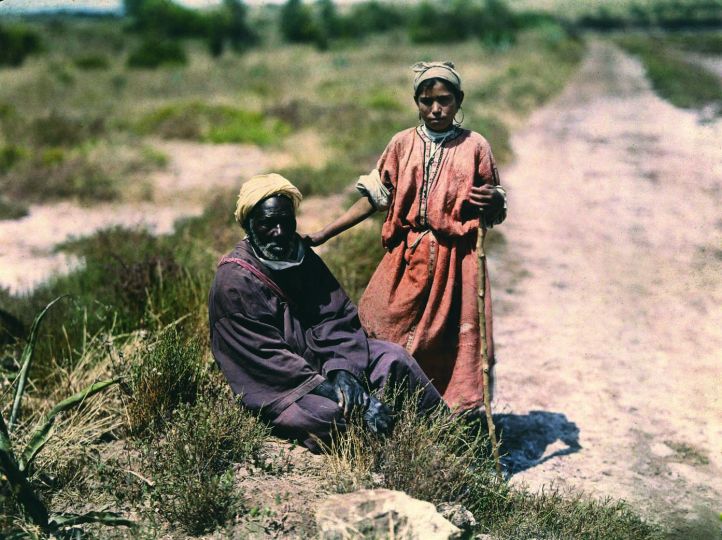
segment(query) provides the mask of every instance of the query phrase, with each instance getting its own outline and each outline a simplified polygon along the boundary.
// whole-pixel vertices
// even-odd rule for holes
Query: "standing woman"
[[[414,64],[414,99],[419,113],[420,125],[400,132],[393,137],[370,174],[360,177],[356,187],[362,197],[340,217],[320,231],[307,237],[311,245],[318,245],[379,211],[386,211],[386,218],[382,230],[382,242],[387,251],[364,293],[359,306],[362,323],[371,337],[395,342],[405,347],[415,358],[451,407],[461,411],[483,405],[483,391],[478,308],[478,264],[476,242],[479,226],[491,227],[502,222],[506,215],[506,194],[499,184],[498,174],[489,143],[478,133],[461,128],[455,117],[460,110],[464,96],[459,75],[450,61]],[[490,286],[487,276],[485,302],[489,365],[494,366]]]

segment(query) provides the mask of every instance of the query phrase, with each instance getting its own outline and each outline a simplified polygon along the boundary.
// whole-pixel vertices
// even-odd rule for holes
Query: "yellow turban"
[[[246,219],[255,206],[260,202],[269,197],[276,195],[280,195],[288,197],[292,202],[296,211],[302,199],[302,193],[288,180],[282,176],[276,173],[269,173],[271,174],[255,175],[242,185],[239,194],[236,209],[234,214],[237,222],[242,228]]]

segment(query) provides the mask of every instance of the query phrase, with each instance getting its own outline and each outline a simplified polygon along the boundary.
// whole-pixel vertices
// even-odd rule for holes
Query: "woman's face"
[[[460,105],[457,101],[453,93],[449,91],[443,83],[437,81],[434,85],[423,90],[419,95],[416,102],[421,118],[429,129],[433,131],[442,132],[448,130],[452,125],[454,117],[458,111]]]

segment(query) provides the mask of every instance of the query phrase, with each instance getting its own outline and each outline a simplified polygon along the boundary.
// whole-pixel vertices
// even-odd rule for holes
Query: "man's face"
[[[294,241],[295,237],[296,225],[295,213],[293,204],[288,198],[281,196],[273,196],[259,203],[253,210],[250,216],[250,234],[251,240],[264,257],[270,260],[284,260],[290,258],[296,245]]]

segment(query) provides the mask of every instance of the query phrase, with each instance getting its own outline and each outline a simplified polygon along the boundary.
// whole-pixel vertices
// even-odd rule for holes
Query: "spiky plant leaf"
[[[28,482],[25,474],[17,465],[4,420],[0,414],[0,470],[6,477],[12,491],[17,501],[22,507],[24,512],[33,523],[42,527],[46,526],[48,522],[48,512],[45,506],[37,496]]]
[[[62,527],[69,527],[83,524],[96,523],[113,526],[126,526],[131,527],[135,526],[135,522],[122,517],[119,513],[92,511],[82,514],[74,514],[66,513],[53,515],[49,521],[49,525],[52,529],[56,530]]]
[[[30,440],[24,450],[19,461],[19,466],[21,471],[26,471],[28,467],[36,456],[47,442],[52,434],[52,429],[57,415],[63,412],[82,404],[85,399],[108,388],[110,386],[119,382],[120,379],[110,379],[94,383],[73,395],[56,404],[46,417],[44,424],[34,432]]]
[[[21,368],[18,377],[18,384],[16,388],[11,415],[9,421],[9,427],[12,428],[16,421],[19,413],[21,400],[24,393],[36,343],[40,323],[52,306],[68,295],[63,295],[56,298],[47,305],[35,318],[32,325],[27,343],[23,350],[21,358]]]

